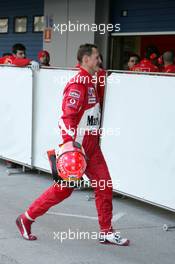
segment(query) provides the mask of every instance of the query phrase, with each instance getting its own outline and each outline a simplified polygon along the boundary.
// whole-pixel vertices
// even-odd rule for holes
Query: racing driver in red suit
[[[121,246],[125,246],[129,245],[129,240],[120,236],[118,232],[116,233],[112,227],[111,223],[112,217],[112,183],[108,168],[99,145],[100,106],[100,98],[99,98],[95,87],[92,81],[93,76],[98,69],[99,57],[97,46],[90,44],[84,44],[79,47],[77,58],[81,65],[78,74],[73,77],[68,83],[64,89],[62,107],[62,115],[59,122],[59,126],[62,134],[62,144],[66,144],[68,142],[77,142],[83,146],[86,155],[87,165],[85,173],[91,181],[95,180],[97,184],[93,187],[95,192],[95,199],[100,229],[99,240],[102,243],[109,243]],[[67,187],[62,188],[61,184],[55,183],[50,187],[38,198],[31,204],[26,212],[18,217],[16,221],[17,226],[23,238],[30,240],[34,240],[38,238],[31,234],[31,225],[35,220],[38,217],[46,213],[49,208],[59,203],[70,196],[74,189],[75,188]],[[105,182],[105,186],[102,189],[99,185],[101,179]],[[81,134],[81,128],[83,132]]]

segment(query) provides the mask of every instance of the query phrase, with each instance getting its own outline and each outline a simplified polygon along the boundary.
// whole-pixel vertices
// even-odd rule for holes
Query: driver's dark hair
[[[91,56],[92,52],[93,52],[93,48],[97,48],[95,49],[99,48],[94,44],[86,43],[87,44],[80,45],[80,46],[77,53],[77,59],[79,63],[82,63],[82,58],[83,60],[84,55]]]

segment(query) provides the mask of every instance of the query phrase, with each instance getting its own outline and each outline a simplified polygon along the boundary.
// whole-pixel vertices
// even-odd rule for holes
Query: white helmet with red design
[[[56,165],[58,173],[61,178],[66,181],[77,181],[81,179],[86,169],[87,164],[86,163],[85,155],[83,147],[79,144],[80,143],[70,141],[66,143],[61,146],[58,154],[56,154]]]

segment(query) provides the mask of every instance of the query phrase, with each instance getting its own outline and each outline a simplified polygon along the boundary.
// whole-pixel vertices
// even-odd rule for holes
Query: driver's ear
[[[87,63],[88,59],[88,56],[86,54],[83,58],[82,62]]]

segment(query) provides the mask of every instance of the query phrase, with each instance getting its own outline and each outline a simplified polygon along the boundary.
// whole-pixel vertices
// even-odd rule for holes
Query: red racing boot
[[[34,221],[29,220],[25,215],[26,214],[21,214],[23,215],[18,216],[16,220],[16,224],[19,230],[22,237],[27,240],[36,240],[37,238],[37,237],[31,234],[31,226]]]

